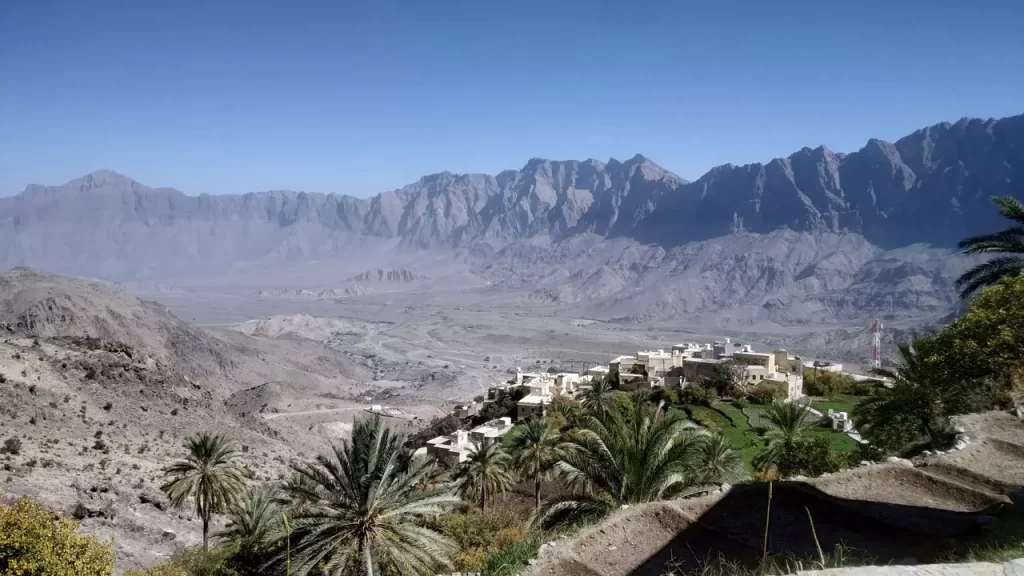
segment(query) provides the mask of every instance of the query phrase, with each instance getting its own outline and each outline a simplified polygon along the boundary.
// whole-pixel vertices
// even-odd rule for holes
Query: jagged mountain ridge
[[[849,155],[808,148],[764,164],[719,166],[690,183],[639,155],[623,162],[529,160],[523,168],[493,175],[438,173],[398,190],[363,199],[341,195],[280,191],[218,196],[190,196],[169,188],[151,188],[110,171],[99,171],[59,187],[29,186],[21,195],[0,199],[0,268],[26,264],[56,272],[115,280],[213,278],[236,272],[245,280],[266,278],[264,270],[311,263],[321,276],[307,277],[301,287],[351,280],[352,270],[403,270],[442,279],[449,263],[458,263],[500,289],[526,290],[526,300],[582,307],[578,312],[598,317],[644,320],[684,314],[695,319],[709,313],[746,322],[814,323],[888,312],[898,317],[943,314],[956,302],[950,285],[964,262],[947,262],[949,249],[959,238],[1004,226],[988,197],[1004,193],[1024,198],[1024,115],[995,120],[964,120],[927,127],[890,144],[876,139]],[[286,284],[291,275],[280,276],[281,290],[299,287]]]
[[[994,228],[998,220],[987,199],[996,194],[1022,194],[1018,183],[1024,180],[1024,115],[996,120],[963,120],[922,129],[891,144],[876,139],[852,154],[837,154],[823,147],[803,150],[765,164],[719,166],[689,183],[639,155],[624,162],[530,160],[522,169],[493,175],[438,173],[398,190],[363,199],[343,195],[274,191],[241,195],[191,196],[170,188],[150,188],[114,172],[99,171],[59,187],[30,186],[19,196],[0,199],[0,232],[5,240],[0,259],[5,265],[32,264],[41,252],[66,239],[52,232],[89,227],[128,236],[141,231],[157,239],[162,228],[177,227],[196,233],[180,249],[194,260],[257,259],[272,255],[295,257],[345,248],[353,236],[395,240],[412,248],[486,246],[488,250],[540,234],[556,241],[581,233],[631,238],[668,247],[742,231],[763,233],[782,228],[808,232],[858,232],[876,245],[892,247],[921,242],[947,247],[966,235]],[[127,248],[107,242],[70,245],[78,259],[96,259]],[[206,242],[225,225],[258,240],[244,243],[232,229],[234,241]]]

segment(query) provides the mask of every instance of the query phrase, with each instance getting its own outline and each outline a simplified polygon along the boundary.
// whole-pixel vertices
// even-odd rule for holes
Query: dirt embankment
[[[773,484],[767,546],[770,554],[812,557],[816,554],[815,537],[826,551],[841,543],[886,563],[910,556],[925,562],[936,557],[952,539],[977,529],[991,513],[1010,502],[1006,494],[1024,486],[1024,424],[1006,413],[990,413],[962,418],[958,422],[971,440],[966,448],[912,462],[900,461],[863,467],[804,482],[783,481]],[[539,559],[523,576],[551,575],[589,576],[662,575],[669,564],[684,571],[696,569],[720,557],[754,566],[760,559],[768,513],[768,484],[742,485],[705,497],[627,507],[570,539],[559,540],[543,548]]]

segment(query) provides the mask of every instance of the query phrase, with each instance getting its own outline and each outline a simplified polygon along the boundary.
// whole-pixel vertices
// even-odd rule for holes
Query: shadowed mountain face
[[[276,190],[242,195],[190,196],[170,188],[150,188],[114,172],[100,171],[57,187],[29,186],[21,195],[0,199],[0,269],[24,264],[58,272],[112,279],[210,277],[233,271],[339,259],[356,268],[405,268],[410,255],[424,251],[453,257],[503,283],[502,271],[564,281],[565,287],[543,288],[538,297],[555,301],[608,300],[603,307],[616,317],[653,317],[630,310],[632,300],[659,311],[667,300],[672,314],[748,306],[774,318],[795,298],[813,294],[822,313],[868,301],[917,312],[941,313],[952,301],[933,292],[946,289],[959,268],[943,265],[940,253],[968,235],[994,230],[1003,225],[989,198],[1003,193],[1024,197],[1024,115],[996,120],[963,120],[922,129],[892,144],[872,139],[859,151],[841,155],[822,147],[803,150],[768,163],[714,168],[695,182],[687,182],[639,155],[624,162],[530,160],[522,169],[494,175],[439,173],[395,191],[364,198]],[[902,247],[929,243],[938,250],[923,260]],[[853,252],[824,237],[855,236]],[[815,321],[816,312],[779,317],[780,321]],[[694,249],[723,252],[728,258],[709,261]],[[657,294],[646,293],[642,278],[657,280]],[[551,272],[551,266],[567,270],[565,278]],[[768,235],[751,242],[750,235]]]

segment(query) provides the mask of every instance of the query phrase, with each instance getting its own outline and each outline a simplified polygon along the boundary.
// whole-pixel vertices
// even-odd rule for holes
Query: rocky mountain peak
[[[66,189],[77,189],[77,191],[82,193],[104,188],[110,188],[120,190],[124,190],[145,189],[146,187],[133,179],[112,170],[98,170],[79,178],[71,180],[62,187]]]

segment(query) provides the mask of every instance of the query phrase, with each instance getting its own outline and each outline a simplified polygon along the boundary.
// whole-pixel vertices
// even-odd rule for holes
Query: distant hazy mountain
[[[943,263],[944,250],[965,236],[1003,226],[988,198],[1007,193],[1024,198],[1024,115],[997,120],[963,120],[922,129],[891,144],[874,139],[850,155],[808,148],[765,164],[719,166],[689,183],[640,155],[623,162],[530,160],[522,169],[493,175],[438,173],[400,189],[368,198],[280,191],[236,195],[190,196],[170,188],[150,188],[114,172],[100,171],[57,187],[31,185],[19,196],[0,199],[0,268],[26,264],[53,271],[118,280],[207,276],[240,269],[318,261],[328,258],[358,259],[352,267],[407,270],[409,262],[388,262],[393,255],[427,250],[452,254],[500,285],[512,285],[534,276],[537,290],[529,297],[559,302],[595,302],[618,317],[635,305],[668,302],[667,313],[708,311],[730,306],[755,306],[757,315],[775,319],[798,294],[832,299],[817,311],[779,320],[800,321],[836,317],[833,309],[869,301],[914,313],[941,311],[952,299],[938,296],[959,268]],[[700,265],[709,268],[697,274],[691,264],[717,250],[726,255],[744,245],[744,251]],[[907,251],[897,249],[917,243],[932,244],[935,252]],[[648,292],[653,270],[659,271],[656,296]],[[749,234],[768,235],[762,242],[748,242]],[[823,239],[823,235],[856,237],[845,241]],[[666,316],[656,310],[637,317]],[[335,280],[351,278],[351,268]]]

